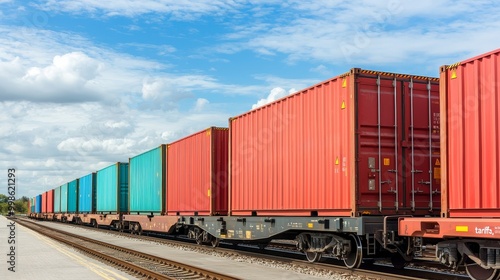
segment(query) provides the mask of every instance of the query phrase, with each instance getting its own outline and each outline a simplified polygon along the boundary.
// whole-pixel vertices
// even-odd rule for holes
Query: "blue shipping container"
[[[162,145],[157,148],[151,150],[131,158],[130,159],[130,186],[129,190],[130,208],[131,213],[139,212],[154,213],[160,213],[165,211],[164,207],[165,179],[165,174],[166,170],[165,165],[165,145]]]
[[[96,196],[96,200],[97,204],[96,209],[97,212],[128,212],[128,163],[117,163],[97,171]]]
[[[68,185],[67,183],[60,186],[61,189],[60,194],[60,209],[61,213],[67,213],[68,209]]]
[[[35,208],[35,212],[37,213],[41,213],[42,207],[41,209],[42,203],[42,195],[37,195],[36,197]]]
[[[77,206],[78,200],[78,179],[77,179],[68,183],[68,209],[67,208],[68,213],[76,213],[78,208]]]
[[[92,173],[80,178],[79,177],[78,196],[78,209],[79,213],[91,213],[95,212],[95,201],[96,177],[96,173]]]
[[[54,213],[61,213],[61,188],[60,186],[56,188],[54,190]]]

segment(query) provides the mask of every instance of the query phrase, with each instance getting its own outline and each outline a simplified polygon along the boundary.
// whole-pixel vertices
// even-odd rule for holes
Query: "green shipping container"
[[[96,210],[98,212],[128,212],[128,163],[117,163],[97,171],[96,198],[97,205]]]
[[[165,161],[166,145],[162,145],[158,147],[129,159],[130,167],[130,190],[129,195],[130,205],[130,214],[141,213],[164,213],[165,190],[165,171],[166,173]]]
[[[67,183],[60,186],[61,190],[60,194],[61,212],[63,213],[67,213],[68,211],[68,185]]]
[[[60,186],[56,188],[54,190],[54,213],[61,213],[61,188]]]

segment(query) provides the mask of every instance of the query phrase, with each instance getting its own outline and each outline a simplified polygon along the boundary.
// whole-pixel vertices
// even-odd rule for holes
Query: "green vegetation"
[[[23,197],[14,201],[13,205],[15,214],[26,214],[28,210],[28,204],[29,198],[28,198],[24,196]],[[9,210],[9,197],[3,194],[0,194],[0,214],[4,215],[8,214]]]

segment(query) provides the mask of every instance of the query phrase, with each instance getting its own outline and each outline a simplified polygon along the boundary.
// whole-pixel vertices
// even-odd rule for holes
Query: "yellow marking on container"
[[[211,133],[211,129],[207,129],[206,131],[206,135],[210,135]]]
[[[456,232],[468,232],[468,226],[456,226]]]
[[[342,88],[346,88],[347,86],[347,80],[345,77],[342,81]]]
[[[346,107],[345,101],[343,100],[341,105],[341,109],[345,109]]]
[[[435,167],[434,170],[434,179],[439,180],[441,179],[441,168],[439,167]]]
[[[314,224],[312,223],[308,223],[307,226],[309,228],[313,228],[314,226]]]
[[[390,164],[390,158],[384,158],[383,162],[384,166],[389,166]]]
[[[208,189],[207,194],[208,197],[212,196],[211,195],[211,189]]]
[[[339,165],[339,158],[337,157],[335,161],[335,165]]]
[[[251,239],[252,237],[252,232],[251,231],[247,231],[245,232],[245,236],[247,239]]]
[[[436,166],[440,166],[440,160],[438,159],[436,159],[435,164]]]
[[[457,78],[457,74],[455,68],[453,71],[452,69],[451,78],[452,79],[456,79]]]

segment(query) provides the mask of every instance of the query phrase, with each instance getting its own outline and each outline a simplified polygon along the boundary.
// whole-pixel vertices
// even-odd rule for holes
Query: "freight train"
[[[498,142],[500,127],[500,49],[453,65],[442,67],[440,78],[425,77],[366,70],[355,68],[344,74],[320,83],[274,102],[229,119],[229,128],[212,127],[169,144],[163,144],[151,150],[77,179],[30,199],[30,217],[107,227],[136,234],[151,232],[186,235],[200,244],[218,245],[221,240],[233,243],[254,243],[263,247],[273,239],[293,239],[310,262],[319,261],[324,253],[340,259],[350,268],[358,268],[365,259],[390,258],[394,266],[399,268],[424,254],[425,248],[435,248],[436,260],[454,269],[463,265],[472,279],[498,279],[500,272],[500,200],[500,146]]]

